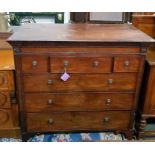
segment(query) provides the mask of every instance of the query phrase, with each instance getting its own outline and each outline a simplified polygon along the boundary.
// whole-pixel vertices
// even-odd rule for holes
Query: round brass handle
[[[47,103],[49,104],[47,105],[52,105],[53,101],[52,99],[48,99]]]
[[[111,99],[107,98],[109,99],[106,99],[106,105],[110,105],[111,103]]]
[[[64,67],[67,67],[69,65],[69,61],[66,61],[65,59],[64,63]]]
[[[49,79],[47,82],[48,86],[49,85],[53,84],[53,81]]]
[[[55,122],[54,121],[51,117],[49,120],[48,118],[48,124],[51,125]]]
[[[107,124],[109,122],[110,118],[108,117],[104,117],[103,122],[103,124]]]
[[[99,63],[99,61],[94,61],[93,63],[93,67],[98,67]]]
[[[108,79],[108,83],[110,86],[113,82],[113,79]]]
[[[33,62],[32,60],[32,66],[35,67],[37,66],[38,62],[34,60]]]
[[[129,61],[124,61],[124,66],[127,67],[129,66]]]

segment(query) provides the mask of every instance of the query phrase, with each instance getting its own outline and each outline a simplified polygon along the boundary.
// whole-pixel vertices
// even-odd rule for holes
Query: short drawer
[[[140,68],[140,64],[142,59],[142,57],[138,56],[117,56],[119,57],[115,57],[114,60],[114,72],[138,72]]]
[[[60,73],[64,72],[64,68],[70,73],[107,73],[111,72],[112,66],[112,58],[110,57],[105,57],[97,58],[99,57],[94,58],[90,57],[52,57],[50,63],[51,72],[54,73]]]
[[[10,106],[10,96],[8,92],[0,92],[0,108],[10,108],[11,104]]]
[[[42,132],[47,131],[45,132],[52,131],[67,131],[92,130],[105,130],[122,129],[124,130],[128,128],[130,117],[131,112],[127,111],[125,112],[121,111],[115,112],[117,111],[114,111],[110,112],[53,112],[47,113],[49,112],[43,113],[27,113],[26,115],[27,131],[30,132]]]
[[[12,71],[0,71],[0,91],[5,91],[14,90],[14,76]]]
[[[48,72],[48,57],[42,56],[22,56],[21,58],[22,68],[22,72],[25,73],[36,73],[40,72],[39,73],[43,72],[44,73]]]
[[[56,92],[65,91],[103,91],[118,90],[131,91],[135,91],[136,87],[137,79],[137,74],[135,73],[117,73],[113,74],[70,74],[70,78],[66,81],[65,81],[60,80],[60,79],[61,74],[38,75],[25,75],[24,78],[24,91],[27,92]]]
[[[131,110],[134,102],[134,93],[108,93],[92,92],[94,93],[88,92],[78,92],[74,93],[47,93],[29,94],[25,94],[25,102],[24,106],[26,111],[29,112],[58,111],[88,111],[99,110],[97,111],[106,110]]]
[[[13,119],[11,110],[7,109],[0,109],[0,129],[13,127]]]

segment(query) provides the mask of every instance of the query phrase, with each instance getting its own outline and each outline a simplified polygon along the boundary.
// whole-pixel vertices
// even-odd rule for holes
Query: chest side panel
[[[149,94],[148,98],[149,96],[148,100],[148,103],[149,107],[148,105],[149,110],[148,108],[150,114],[155,114],[155,67],[153,67],[151,68],[150,77],[151,79],[150,80],[151,84],[150,82],[149,89],[150,89],[149,92],[148,96]]]

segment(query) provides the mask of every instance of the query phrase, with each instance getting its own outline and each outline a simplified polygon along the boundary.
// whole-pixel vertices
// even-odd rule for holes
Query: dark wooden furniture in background
[[[155,124],[155,48],[151,48],[153,49],[149,49],[147,53],[147,57],[145,73],[144,79],[143,88],[140,98],[141,98],[141,102],[140,104],[142,105],[140,111],[140,117],[139,132],[138,134],[139,138],[142,138],[150,136],[155,136],[155,131],[152,127],[152,130],[149,126],[154,122],[154,126]],[[151,122],[151,119],[153,119],[153,122]]]
[[[87,12],[71,12],[70,14],[70,18],[71,22],[78,23],[86,23],[88,21],[89,13]]]
[[[144,66],[145,55],[147,48],[154,40],[150,37],[142,33],[131,25],[123,24],[96,24],[64,24],[50,25],[31,24],[23,26],[10,37],[8,41],[13,47],[15,56],[17,93],[18,101],[20,109],[20,119],[22,130],[23,139],[29,134],[40,132],[81,131],[107,131],[124,132],[130,139],[134,123],[135,112],[137,105],[138,98]],[[64,82],[60,78],[66,69],[70,76],[68,80]]]
[[[131,17],[132,13],[128,12],[122,12],[118,13],[120,12],[71,12],[70,15],[71,22],[76,23],[92,23],[107,24],[107,23],[110,24],[120,24],[124,23],[131,22]],[[109,15],[108,19],[106,20],[101,19],[103,18],[99,19],[95,19],[97,20],[93,19],[92,21],[91,16],[94,14],[100,14],[100,16],[102,16],[101,14],[103,14],[103,16],[107,16],[108,14],[112,16],[111,17],[115,17],[115,15],[119,13],[119,14],[121,13],[122,15],[122,19],[120,20],[119,18],[119,21],[116,17],[115,20],[110,19],[110,17]]]
[[[14,68],[15,70],[14,64],[14,60],[13,51],[11,47],[6,41],[6,39],[12,34],[10,33],[0,33],[0,137],[10,137],[19,138],[20,136],[20,130],[18,122],[18,106],[16,102],[15,96],[14,77]]]
[[[155,60],[155,45],[154,43],[153,47],[149,48],[147,54],[147,59],[145,68],[145,72],[144,77],[143,84],[140,96],[139,111],[138,117],[137,120],[137,125],[138,137],[140,138],[144,138],[149,136],[155,136],[155,116],[153,107],[155,104]],[[154,38],[155,38],[155,12],[141,12],[136,13],[136,12],[132,14],[132,21],[133,25],[145,33],[149,35]]]
[[[145,33],[149,35],[154,38],[155,38],[155,12],[151,12],[153,13],[133,13],[132,16],[132,24],[139,29]]]

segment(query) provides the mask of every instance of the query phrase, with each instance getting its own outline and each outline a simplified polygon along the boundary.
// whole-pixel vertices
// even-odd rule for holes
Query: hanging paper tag
[[[64,72],[61,76],[61,78],[60,76],[61,80],[66,81],[68,80],[70,76],[68,76],[70,75],[66,73],[68,72]]]

